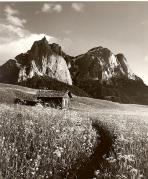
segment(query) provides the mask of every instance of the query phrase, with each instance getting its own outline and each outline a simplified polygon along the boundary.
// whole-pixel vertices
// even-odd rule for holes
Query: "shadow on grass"
[[[116,157],[114,150],[113,145],[115,141],[116,137],[107,127],[106,125],[99,121],[95,120],[94,119],[92,126],[93,124],[93,128],[96,130],[98,136],[97,139],[97,143],[93,154],[89,160],[81,165],[81,168],[80,168],[76,171],[73,170],[69,171],[69,173],[66,178],[69,179],[91,179],[94,177],[94,173],[97,169],[98,170],[102,173],[105,173],[106,169],[108,169],[110,168],[110,164],[109,163],[103,156],[109,157],[111,153],[114,153],[115,157]],[[116,172],[116,171],[112,171],[114,175]],[[105,177],[101,177],[102,179]]]

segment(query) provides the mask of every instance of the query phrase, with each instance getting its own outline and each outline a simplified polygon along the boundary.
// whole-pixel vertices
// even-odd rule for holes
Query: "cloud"
[[[60,13],[62,10],[63,9],[61,5],[60,4],[56,4],[53,8],[53,10],[57,12],[58,13]]]
[[[26,20],[24,19],[22,19],[16,16],[17,15],[19,14],[18,10],[15,9],[10,6],[6,6],[4,10],[6,18],[7,21],[11,24],[15,26],[23,27],[23,26],[26,22]]]
[[[78,12],[83,12],[84,10],[84,4],[82,3],[72,3],[71,7],[73,7],[71,8]]]
[[[22,38],[29,33],[28,32],[28,31],[19,27],[16,27],[12,25],[2,24],[0,24],[0,40],[2,44],[5,43],[12,41],[15,39]]]
[[[2,64],[6,62],[6,61],[10,59],[14,59],[16,55],[27,52],[31,47],[34,41],[42,39],[45,35],[50,44],[51,43],[57,43],[61,46],[64,51],[70,50],[69,49],[72,44],[72,40],[70,38],[66,38],[58,39],[54,37],[47,34],[37,33],[32,33],[29,31],[27,29],[18,27],[19,28],[15,28],[12,25],[0,24],[0,42],[1,40],[0,47],[0,64]]]
[[[71,34],[73,32],[70,30],[64,30],[63,33],[67,35]]]
[[[5,13],[5,19],[0,20],[0,60],[0,64],[2,64],[11,58],[16,58],[14,57],[20,53],[21,53],[25,52],[30,49],[34,41],[42,39],[45,36],[50,42],[51,43],[57,41],[57,39],[53,37],[46,34],[38,33],[33,33],[26,29],[23,24],[27,21],[26,20],[22,20],[17,17],[16,15],[20,14],[19,13],[16,9],[13,9],[9,6],[8,6],[4,9]]]
[[[41,13],[42,12],[46,13],[51,12],[52,6],[50,3],[44,3],[41,9]]]
[[[4,10],[5,13],[11,15],[19,14],[18,10],[15,9],[8,5],[7,5]]]
[[[7,16],[7,20],[8,20],[10,24],[12,24],[16,26],[23,27],[24,23],[26,23],[26,20],[25,19],[21,19],[15,16]]]
[[[21,35],[24,37],[20,37],[20,32],[14,32],[13,36],[6,37],[0,36],[0,39],[3,38],[3,43],[0,44],[0,62],[1,64],[5,62],[9,59],[12,58],[14,59],[17,54],[23,53],[30,49],[34,41],[42,39],[45,35],[47,39],[51,43],[56,41],[56,39],[55,38],[46,34],[42,34],[32,33],[26,30],[24,30],[22,29]],[[6,27],[5,30],[6,34],[9,34],[11,31],[12,33],[11,28],[4,26]]]
[[[33,33],[26,29],[24,25],[25,25],[26,20],[21,19],[17,16],[20,14],[19,11],[9,6],[6,6],[4,10],[5,12],[5,17],[4,19],[0,19],[0,62],[1,65],[11,58],[14,59],[16,55],[21,54],[19,53],[24,53],[30,49],[34,41],[42,39],[45,35],[50,44],[51,43],[55,42],[61,44],[64,49],[68,49],[72,42],[71,39],[68,38],[58,39],[47,34],[41,33]],[[47,12],[53,12],[53,11],[58,13],[62,11],[62,6],[59,4],[53,4],[52,6],[48,6],[50,4],[49,2],[47,6],[45,2],[44,6],[43,8],[42,6],[42,11]],[[67,31],[67,33],[71,33],[69,32]]]
[[[60,13],[63,9],[62,5],[58,4],[46,3],[45,2],[41,8],[41,12],[46,13],[50,13],[55,12]]]
[[[144,58],[144,61],[147,62],[148,62],[148,56],[147,54]]]

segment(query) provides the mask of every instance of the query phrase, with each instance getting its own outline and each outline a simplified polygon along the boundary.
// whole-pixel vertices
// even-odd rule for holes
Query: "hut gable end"
[[[37,97],[68,97],[72,98],[71,93],[68,91],[63,91],[49,90],[38,90],[37,95]]]
[[[68,91],[64,91],[48,90],[37,90],[36,94],[32,94],[19,92],[17,94],[17,98],[15,99],[15,103],[18,104],[18,103],[21,104],[34,106],[39,103],[43,104],[44,106],[59,107],[62,109],[64,108],[68,108],[69,106],[70,98],[72,98],[72,96],[70,92]]]
[[[59,107],[63,109],[64,108],[68,108],[69,106],[69,102],[71,97],[72,99],[72,96],[70,92],[68,91],[63,91],[47,90],[38,90],[37,95],[37,99],[41,101],[41,102],[45,104],[45,103],[51,106],[56,107],[58,106]]]

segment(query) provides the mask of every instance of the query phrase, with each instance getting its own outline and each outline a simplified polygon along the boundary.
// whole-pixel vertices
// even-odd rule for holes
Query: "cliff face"
[[[18,79],[18,76],[20,68],[19,64],[17,64],[17,61],[13,59],[8,60],[5,64],[4,63],[1,67],[0,65],[0,82],[6,83],[10,83],[14,84],[17,83]]]
[[[67,84],[72,85],[72,81],[70,73],[67,65],[65,60],[62,55],[63,51],[62,53],[61,47],[57,44],[48,44],[48,43],[45,37],[42,40],[34,42],[34,43],[30,51],[29,51],[25,54],[20,54],[20,55],[16,57],[17,62],[21,64],[21,68],[19,74],[18,82],[20,82],[37,75],[39,76],[43,76],[45,75]]]
[[[86,53],[76,57],[75,58],[74,60],[75,62],[72,68],[72,75],[74,80],[76,81],[95,80],[93,81],[97,80],[101,82],[105,82],[108,84],[110,84],[112,82],[112,78],[119,78],[124,77],[128,79],[136,80],[140,80],[131,70],[128,65],[127,61],[123,54],[114,55],[109,49],[101,47],[97,47],[90,50]]]
[[[17,76],[16,82],[21,82],[25,80],[29,79],[35,76],[47,76],[70,85],[72,85],[72,81],[70,73],[66,62],[62,55],[63,53],[60,46],[57,44],[48,44],[48,42],[45,37],[39,41],[34,42],[33,46],[31,48],[27,53],[21,54],[15,57],[15,65],[12,66],[16,66],[19,68]],[[4,66],[8,66],[5,64],[0,68],[4,68]],[[1,76],[3,76],[3,73],[1,73]]]
[[[25,81],[35,76],[47,76],[51,78],[62,82],[67,84],[72,85],[72,78],[74,82],[78,82],[87,80],[98,81],[102,83],[104,82],[111,85],[113,78],[125,78],[135,80],[142,80],[133,73],[129,67],[126,59],[123,54],[114,55],[109,49],[101,47],[96,47],[91,49],[84,54],[74,57],[69,56],[62,51],[61,47],[57,44],[53,43],[54,44],[49,44],[45,37],[39,41],[35,41],[30,50],[23,54],[23,53],[16,56],[14,60],[12,59],[8,61],[0,67],[0,82],[15,83]]]
[[[148,104],[148,88],[139,77],[134,74],[130,68],[124,55],[120,53],[116,55],[112,53],[109,49],[101,47],[101,46],[93,48],[84,54],[74,57],[72,57],[63,52],[61,48],[57,43],[49,44],[45,37],[39,41],[35,41],[30,50],[25,53],[20,54],[13,59],[8,60],[7,62],[0,67],[0,82],[7,83],[18,84],[35,88],[41,88],[61,90],[70,90],[77,94],[87,94],[92,97],[127,103],[135,103]]]
[[[74,84],[85,91],[91,96],[95,98],[99,98],[126,103],[143,103],[147,104],[148,102],[148,97],[147,93],[148,89],[144,84],[141,78],[140,78],[133,73],[128,64],[126,59],[122,53],[115,55],[108,49],[100,46],[101,47],[96,47],[90,50],[84,54],[77,56],[74,58],[70,70]]]

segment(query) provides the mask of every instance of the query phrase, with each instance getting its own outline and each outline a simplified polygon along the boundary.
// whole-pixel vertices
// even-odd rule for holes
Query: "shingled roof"
[[[63,91],[49,90],[38,90],[36,95],[38,96],[36,97],[64,97],[68,94],[69,97],[72,98],[72,96],[70,92],[68,91]]]
[[[32,101],[34,101],[38,98],[36,98],[36,94],[32,94],[27,92],[23,92],[18,90],[15,90],[16,99],[17,98],[23,100]]]

